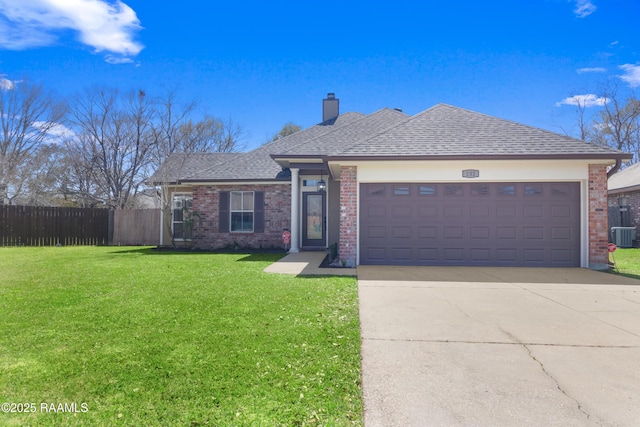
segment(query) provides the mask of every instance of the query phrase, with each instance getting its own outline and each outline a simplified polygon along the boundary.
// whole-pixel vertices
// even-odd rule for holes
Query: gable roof
[[[633,191],[640,190],[640,163],[636,163],[612,175],[608,180],[608,191],[613,194],[626,191]]]
[[[326,122],[321,123],[278,140],[266,144],[252,151],[242,153],[232,160],[222,165],[213,165],[193,179],[202,181],[211,180],[274,180],[283,168],[271,159],[271,155],[279,152],[286,151],[293,147],[299,146],[322,135],[341,129],[365,116],[360,113],[346,113]]]
[[[147,181],[154,184],[165,183],[175,183],[191,179],[207,173],[206,171],[213,167],[219,167],[240,155],[240,153],[174,153],[169,156],[161,166]]]
[[[338,155],[355,144],[370,137],[407,121],[411,117],[399,111],[385,108],[353,121],[346,126],[322,134],[312,139],[308,139],[301,144],[287,144],[288,150],[274,153],[281,156],[286,155],[291,155],[300,157],[305,156],[327,156]]]
[[[439,104],[413,116],[409,116],[399,111],[386,108],[367,115],[359,113],[345,113],[332,120],[316,125],[260,147],[252,151],[221,157],[213,156],[190,160],[175,160],[173,154],[167,161],[169,172],[175,163],[184,162],[182,170],[191,169],[186,173],[177,174],[182,182],[229,181],[270,181],[290,178],[279,175],[290,160],[310,158],[322,161],[346,159],[370,160],[395,159],[456,159],[461,158],[512,159],[630,159],[631,155],[608,147],[591,144],[574,138],[445,104]]]
[[[564,156],[574,158],[620,155],[624,153],[605,147],[587,143],[577,139],[529,126],[444,104],[439,104],[412,117],[407,121],[355,144],[350,148],[341,152],[339,157],[443,157],[523,157],[555,157]]]

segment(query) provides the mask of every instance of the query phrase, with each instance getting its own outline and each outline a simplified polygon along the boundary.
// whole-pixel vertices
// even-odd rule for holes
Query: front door
[[[302,247],[326,247],[326,224],[325,201],[325,193],[317,192],[305,192],[303,195],[303,210],[302,233]]]

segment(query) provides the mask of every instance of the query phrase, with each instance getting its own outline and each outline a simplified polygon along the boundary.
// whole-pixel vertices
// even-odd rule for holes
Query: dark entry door
[[[316,192],[310,193],[303,193],[302,245],[304,247],[326,247],[326,230],[325,193]]]

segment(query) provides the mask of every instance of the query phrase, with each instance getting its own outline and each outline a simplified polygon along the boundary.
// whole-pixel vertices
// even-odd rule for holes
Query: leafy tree
[[[276,141],[283,138],[288,136],[301,130],[301,126],[297,125],[292,122],[288,122],[283,125],[280,131],[268,140],[267,139],[267,143]]]

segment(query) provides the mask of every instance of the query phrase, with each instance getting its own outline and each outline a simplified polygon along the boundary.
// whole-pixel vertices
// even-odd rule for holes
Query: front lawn
[[[618,248],[613,255],[615,258],[617,268],[609,270],[612,273],[634,278],[640,279],[640,249],[636,248]]]
[[[59,248],[0,248],[0,401],[15,404],[0,410],[0,425],[247,426],[362,425],[357,287],[355,279],[342,277],[306,278],[262,273],[262,269],[280,257],[272,254],[194,254],[157,252],[147,248],[101,247],[67,247]]]

